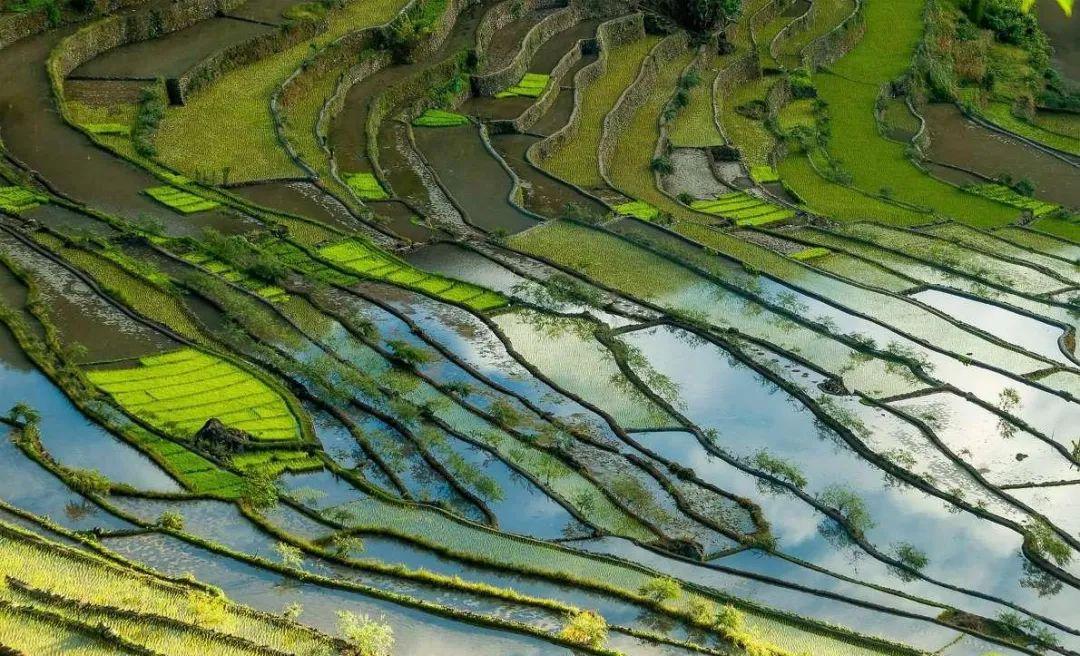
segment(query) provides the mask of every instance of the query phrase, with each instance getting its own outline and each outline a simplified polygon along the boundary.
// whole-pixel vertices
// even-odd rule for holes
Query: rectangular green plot
[[[831,254],[830,250],[823,247],[808,247],[790,254],[789,257],[796,260],[805,261],[823,257]]]
[[[217,202],[205,199],[184,190],[169,186],[159,186],[146,189],[145,193],[159,202],[183,214],[190,214],[212,209],[219,206]]]
[[[468,117],[458,113],[437,109],[427,109],[419,116],[414,119],[412,125],[419,127],[453,127],[468,124],[470,121]]]
[[[970,185],[966,189],[974,193],[1023,209],[1031,211],[1034,216],[1039,217],[1060,209],[1059,205],[1042,201],[1017,193],[1012,189],[1003,185],[987,183]]]
[[[526,73],[518,83],[510,87],[505,90],[495,94],[495,98],[522,97],[528,97],[537,98],[544,92],[550,81],[550,75],[539,73]]]
[[[451,289],[456,284],[452,281],[438,276],[430,276],[419,283],[415,286],[421,290],[433,294],[440,295]]]
[[[750,177],[755,183],[760,184],[776,182],[780,182],[780,177],[778,173],[772,166],[766,165],[756,165],[750,167]]]
[[[387,276],[387,280],[407,285],[412,285],[418,283],[429,276],[425,273],[415,269],[402,269]]]
[[[468,299],[466,303],[469,307],[475,310],[482,311],[496,308],[507,304],[507,300],[496,292],[486,291],[479,296]]]
[[[142,418],[149,424],[165,433],[174,434],[180,426],[178,437],[187,437],[196,431],[211,417],[228,417],[230,413],[248,411],[244,419],[267,422],[265,430],[256,422],[248,432],[258,439],[286,439],[299,437],[299,426],[284,399],[263,381],[230,363],[194,349],[185,349],[162,357],[146,358],[139,367],[113,370],[90,370],[87,374],[91,382],[112,396],[126,411]],[[259,414],[251,412],[255,408],[269,408],[270,412]],[[212,381],[225,382],[234,381],[224,387],[215,387]],[[116,391],[117,386],[122,386],[124,391]],[[285,419],[265,419],[272,416]],[[154,400],[145,403],[147,396]]]
[[[759,204],[736,210],[728,210],[724,212],[726,216],[736,219],[747,219],[762,215],[767,214],[775,210],[775,206],[764,203]]]
[[[786,220],[795,216],[794,211],[778,208],[768,213],[748,218],[736,220],[736,224],[740,226],[758,226],[771,224]]]
[[[362,200],[388,200],[390,196],[372,173],[366,172],[359,172],[355,173],[347,173],[344,177],[346,183],[353,192]]]
[[[44,203],[48,203],[48,197],[17,186],[7,186],[5,187],[0,187],[0,211],[16,214],[33,209]]]
[[[641,201],[633,201],[615,206],[614,209],[616,213],[641,219],[651,221],[656,219],[659,214],[659,210],[647,202]]]

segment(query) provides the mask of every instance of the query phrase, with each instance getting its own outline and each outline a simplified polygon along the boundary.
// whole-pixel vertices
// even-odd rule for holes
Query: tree
[[[377,620],[371,618],[365,614],[358,615],[347,611],[338,611],[339,629],[342,636],[356,647],[360,656],[391,656],[395,641],[392,627],[381,619]]]
[[[645,596],[653,600],[661,603],[673,600],[681,596],[682,590],[679,584],[675,579],[668,577],[658,577],[652,579],[641,587],[639,591]]]
[[[303,556],[301,551],[298,547],[282,542],[278,542],[275,546],[275,550],[281,559],[283,565],[290,568],[298,569],[302,569],[304,564]]]
[[[639,0],[638,8],[645,12],[651,23],[670,30],[677,26],[695,33],[711,33],[729,21],[729,19],[739,11],[741,0]]]
[[[567,616],[567,623],[558,635],[567,641],[596,648],[602,647],[607,641],[608,628],[606,620],[596,611],[589,610],[573,611]]]

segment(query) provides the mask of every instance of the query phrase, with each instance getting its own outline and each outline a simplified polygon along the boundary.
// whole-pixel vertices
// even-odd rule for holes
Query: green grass
[[[393,282],[401,286],[433,294],[439,298],[463,304],[476,311],[484,311],[507,305],[507,300],[502,295],[478,286],[423,272],[372,247],[354,239],[351,239],[319,248],[319,255],[364,277]]]
[[[794,67],[801,64],[799,53],[805,46],[839,24],[852,13],[855,7],[855,0],[815,0],[820,7],[815,14],[815,18],[806,30],[794,33],[778,42],[778,55],[781,62],[790,67]]]
[[[800,127],[815,128],[817,119],[814,109],[814,99],[797,99],[790,102],[781,109],[778,114],[778,126],[782,132],[787,132],[796,127]]]
[[[1042,201],[1022,195],[1003,185],[988,183],[971,185],[965,188],[969,191],[1028,211],[1037,217],[1059,210],[1059,205]]]
[[[877,220],[900,226],[913,225],[929,222],[933,218],[930,214],[894,204],[879,198],[865,195],[854,189],[828,181],[815,170],[808,156],[796,153],[778,163],[778,170],[784,183],[796,193],[808,207],[817,213],[842,221]]]
[[[17,186],[2,186],[0,189],[0,211],[15,214],[31,210],[48,201],[48,197]]]
[[[542,73],[526,73],[518,83],[495,95],[496,98],[521,97],[525,97],[538,98],[546,89],[550,81],[550,75]]]
[[[420,115],[413,119],[412,124],[418,127],[452,127],[464,125],[470,123],[470,119],[467,116],[457,113],[439,109],[427,109]]]
[[[190,214],[209,210],[218,207],[219,203],[205,199],[192,193],[170,186],[159,186],[146,189],[145,193],[158,202],[182,214]]]
[[[285,401],[277,392],[255,376],[220,358],[191,348],[185,348],[165,354],[141,358],[134,367],[96,369],[86,372],[91,382],[108,394],[126,411],[142,419],[156,429],[178,437],[191,437],[211,418],[217,418],[227,425],[249,432],[255,439],[266,440],[297,439],[301,437],[298,422]]]
[[[120,135],[125,136],[130,135],[131,129],[129,125],[114,123],[89,123],[82,126],[94,135]]]
[[[852,177],[852,184],[864,192],[890,197],[972,225],[987,226],[1004,225],[1016,219],[1019,213],[1008,205],[972,194],[931,177],[909,160],[906,145],[885,138],[880,134],[875,115],[875,105],[879,92],[878,84],[886,83],[889,78],[880,78],[873,84],[859,84],[839,75],[821,73],[814,77],[821,98],[827,102],[831,125],[831,135],[827,146],[830,153]],[[865,50],[860,47],[849,56],[858,59],[898,57],[907,53],[890,54]],[[896,70],[891,67],[858,63],[851,66],[855,73]],[[912,0],[901,0],[896,4],[907,4]],[[852,197],[857,203],[862,199]]]
[[[751,102],[764,99],[769,89],[777,78],[773,77],[761,77],[736,87],[730,94],[719,98],[721,122],[725,133],[732,144],[739,148],[745,165],[749,168],[770,164],[768,158],[775,144],[775,140],[762,121],[750,118],[739,113],[736,108]]]
[[[351,2],[327,14],[328,30],[317,37],[227,73],[216,80],[210,87],[192,95],[183,106],[170,106],[155,136],[155,144],[162,162],[189,175],[199,172],[219,177],[228,169],[230,182],[298,176],[301,172],[277,141],[268,102],[275,89],[309,57],[312,46],[321,47],[349,32],[389,22],[406,4],[405,0],[372,0],[363,2]]]
[[[344,178],[346,183],[356,194],[362,200],[385,200],[390,198],[389,194],[384,189],[372,173],[364,172],[359,173],[351,173],[345,174]]]
[[[678,114],[668,127],[668,138],[675,147],[706,147],[724,144],[724,140],[715,123],[712,90],[713,83],[722,65],[726,64],[728,58],[718,58],[711,49],[699,67],[701,82],[690,90],[688,104]]]
[[[604,117],[614,106],[623,91],[636,78],[642,62],[651,49],[659,42],[660,37],[649,36],[614,48],[606,55],[607,68],[602,76],[591,84],[577,91],[581,99],[579,125],[572,138],[560,148],[555,150],[541,164],[549,172],[558,177],[585,188],[598,188],[604,185],[599,169],[598,152]]]

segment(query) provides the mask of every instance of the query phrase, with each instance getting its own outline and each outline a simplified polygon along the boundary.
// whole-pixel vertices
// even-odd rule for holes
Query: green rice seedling
[[[977,110],[980,116],[1009,131],[1031,140],[1074,155],[1080,155],[1080,139],[1076,135],[1076,124],[1071,124],[1072,136],[1068,133],[1063,134],[1055,131],[1049,130],[1027,121],[1014,115],[1009,103],[995,102]]]
[[[912,231],[889,228],[877,225],[860,223],[842,227],[842,232],[905,253],[910,253],[921,259],[941,264],[1025,293],[1040,294],[1062,289],[1066,284],[1035,269],[996,258],[970,250],[961,244],[935,239]]]
[[[724,140],[715,123],[712,91],[715,78],[728,58],[719,58],[711,48],[697,64],[698,82],[688,90],[688,103],[675,117],[668,126],[668,138],[674,147],[709,147],[723,144]]]
[[[964,188],[969,191],[1028,211],[1037,217],[1059,210],[1061,205],[1046,202],[1022,195],[1003,185],[988,183],[970,185]]]
[[[563,387],[583,397],[610,413],[623,427],[646,428],[673,425],[675,420],[637,389],[620,371],[613,355],[590,334],[591,324],[583,321],[545,317],[531,310],[519,310],[499,314],[494,320],[521,354]]]
[[[799,353],[822,369],[843,377],[849,388],[862,390],[871,395],[891,395],[915,390],[922,384],[876,358],[867,358],[850,346],[782,317],[752,301],[728,291],[698,274],[623,240],[591,228],[563,222],[553,222],[513,237],[512,243],[522,250],[550,258],[633,297],[642,298],[705,322],[721,330],[731,327]],[[676,225],[680,232],[711,247],[728,246],[712,237],[723,233],[707,226],[682,222]],[[752,264],[763,258],[756,247],[740,258]],[[687,248],[702,253],[701,249],[681,243]],[[728,237],[730,241],[746,245],[739,239]]]
[[[477,311],[485,311],[506,305],[509,301],[502,295],[475,285],[424,272],[386,254],[372,246],[354,239],[350,239],[323,247],[318,251],[322,257],[365,277],[386,281],[433,295],[441,299],[463,304]]]
[[[362,200],[385,200],[391,198],[374,175],[368,172],[360,172],[358,173],[349,173],[344,176],[346,183],[356,194]]]
[[[975,249],[998,256],[1007,257],[1040,267],[1055,274],[1065,282],[1080,282],[1080,269],[1072,262],[1067,262],[996,238],[992,235],[958,224],[941,224],[925,228],[926,232],[963,245]]]
[[[215,201],[205,199],[195,194],[170,186],[159,186],[146,189],[145,193],[158,202],[182,214],[190,214],[210,210],[221,205]]]
[[[457,113],[439,109],[427,109],[412,121],[413,125],[419,127],[453,127],[468,124],[470,121],[467,116]]]
[[[526,97],[537,98],[545,91],[550,81],[550,75],[541,73],[526,73],[518,83],[504,90],[495,94],[495,98],[522,97]]]
[[[782,221],[792,218],[795,213],[778,205],[743,192],[732,192],[721,196],[713,200],[699,200],[691,202],[691,208],[700,212],[733,219],[738,226],[750,226],[765,225]]]
[[[75,624],[62,621],[67,618],[87,627],[106,626],[134,644],[163,653],[191,653],[192,648],[215,654],[263,654],[267,648],[307,656],[328,652],[334,643],[328,636],[233,603],[218,593],[181,581],[166,579],[93,553],[42,539],[23,529],[0,522],[0,570],[15,578],[0,588],[0,598],[6,603],[50,613],[61,622],[50,627],[59,633]],[[15,643],[26,648],[48,644],[24,613],[23,631],[6,631],[10,606],[0,610],[0,632],[7,647],[13,638],[30,641]],[[125,653],[110,642],[112,648],[103,653]],[[59,652],[80,644],[78,638]],[[33,648],[26,653],[54,653]],[[79,648],[78,653],[100,653]]]
[[[1020,246],[1036,251],[1074,261],[1080,260],[1080,247],[1060,239],[1056,239],[1025,228],[1007,227],[995,231],[995,235]]]
[[[12,214],[17,214],[34,209],[40,205],[48,202],[48,197],[17,186],[2,186],[0,189],[0,211],[6,212]]]
[[[644,220],[653,221],[659,216],[659,210],[655,207],[644,201],[633,201],[617,205],[613,208],[616,213],[625,216],[632,216]]]
[[[822,247],[808,247],[790,254],[789,257],[799,261],[808,261],[822,258],[831,254],[829,249]]]
[[[258,440],[300,439],[299,425],[283,398],[263,381],[230,363],[191,347],[159,356],[142,357],[134,367],[93,369],[87,372],[88,378],[103,391],[107,393],[126,411],[140,418],[159,431],[185,438],[191,437],[209,418],[218,418],[229,425],[248,432]],[[280,422],[266,423],[265,416],[284,418]],[[228,380],[225,386],[215,386],[214,380]]]

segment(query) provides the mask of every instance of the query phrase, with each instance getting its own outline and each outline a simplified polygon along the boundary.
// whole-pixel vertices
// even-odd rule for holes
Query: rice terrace
[[[245,656],[1080,656],[1080,21],[1071,0],[0,0],[0,655]]]

